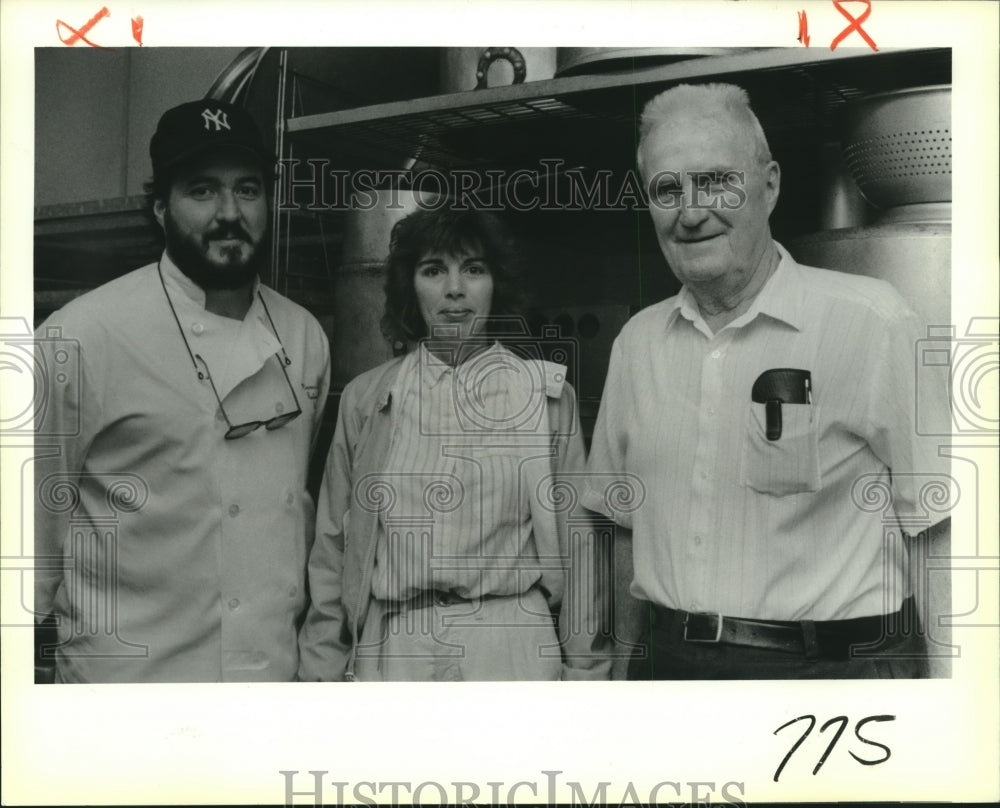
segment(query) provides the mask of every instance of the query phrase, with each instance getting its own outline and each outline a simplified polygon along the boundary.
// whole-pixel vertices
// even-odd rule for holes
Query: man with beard
[[[54,613],[58,624],[55,679],[60,682],[288,681],[297,670],[297,625],[305,600],[305,566],[315,510],[306,489],[307,466],[329,385],[329,348],[323,331],[311,314],[258,281],[268,255],[268,206],[264,188],[275,164],[245,110],[207,99],[184,104],[165,112],[150,143],[152,212],[165,234],[162,258],[74,300],[40,326],[36,359],[49,384],[36,421],[35,611],[38,618]]]

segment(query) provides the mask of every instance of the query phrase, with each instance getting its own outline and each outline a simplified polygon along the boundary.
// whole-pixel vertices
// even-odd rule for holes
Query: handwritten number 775
[[[875,715],[861,719],[855,724],[854,733],[859,742],[884,750],[884,755],[876,759],[867,759],[860,757],[852,751],[848,750],[851,757],[861,765],[872,766],[886,762],[891,756],[891,750],[886,745],[862,736],[861,729],[870,722],[895,721],[895,715]],[[814,715],[804,715],[787,722],[774,731],[775,735],[796,723],[802,721],[808,721],[805,731],[792,746],[775,771],[773,780],[777,782],[785,766],[793,755],[805,741],[815,727],[817,720]],[[813,769],[811,775],[816,775],[825,763],[846,729],[849,720],[847,716],[837,716],[826,721],[819,729],[819,733],[823,735],[831,726],[838,725],[829,743]]]

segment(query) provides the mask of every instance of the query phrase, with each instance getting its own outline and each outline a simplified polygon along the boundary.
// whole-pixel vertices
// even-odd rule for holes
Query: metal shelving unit
[[[330,168],[352,171],[360,168],[418,172],[423,169],[513,172],[524,167],[545,175],[544,159],[558,158],[565,167],[620,170],[632,168],[638,115],[647,99],[667,86],[686,81],[730,80],[747,88],[774,150],[810,148],[837,139],[838,114],[853,99],[872,92],[951,82],[951,52],[947,48],[873,51],[867,48],[793,48],[764,49],[721,56],[703,57],[622,72],[564,77],[510,86],[423,97],[331,111],[275,110],[277,128],[284,136],[280,157],[325,158]],[[39,308],[50,310],[76,294],[107,279],[92,273],[119,274],[140,264],[159,249],[146,226],[141,197],[35,209],[35,266],[67,265],[64,257],[72,255],[72,273],[37,279]],[[275,278],[279,288],[319,309],[329,304],[327,293],[315,282],[287,273],[288,256],[307,269],[312,254],[316,279],[341,238],[339,211],[290,214],[276,234],[285,244]]]
[[[681,82],[728,81],[746,87],[778,161],[798,166],[794,181],[811,183],[812,190],[788,187],[788,199],[804,190],[815,198],[815,159],[825,144],[838,140],[840,113],[851,101],[869,93],[951,82],[951,51],[946,48],[873,51],[868,48],[795,48],[760,49],[698,58],[616,72],[568,76],[501,87],[407,99],[345,109],[286,109],[286,117],[279,121],[284,144],[283,157],[325,160],[325,168],[348,172],[361,170],[395,172],[399,185],[441,191],[441,176],[455,182],[455,171],[474,172],[482,179],[477,191],[485,194],[523,169],[541,180],[560,182],[564,171],[612,171],[618,176],[633,169],[638,117],[647,100],[665,88]],[[288,216],[286,235],[299,228]],[[337,222],[331,217],[329,231],[336,231]],[[279,285],[285,268],[277,267]]]
[[[687,81],[731,81],[747,87],[768,137],[778,142],[793,136],[818,141],[834,137],[839,109],[853,99],[871,92],[952,81],[949,49],[919,49],[873,52],[869,49],[771,48],[728,56],[705,57],[615,74],[574,76],[293,117],[285,122],[286,135],[300,154],[328,157],[333,165],[403,167],[415,162],[441,169],[508,169],[537,164],[538,157],[560,155],[569,163],[616,163],[631,159],[637,117],[647,99],[667,86]],[[615,151],[616,141],[624,141],[626,151]]]

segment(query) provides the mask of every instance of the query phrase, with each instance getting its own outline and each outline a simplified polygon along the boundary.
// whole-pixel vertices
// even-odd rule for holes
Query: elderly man
[[[948,468],[933,445],[916,434],[914,415],[917,394],[923,411],[948,418],[946,392],[915,385],[914,356],[921,323],[889,285],[874,279],[801,266],[770,236],[769,219],[779,196],[780,172],[744,90],[730,85],[683,86],[663,92],[648,104],[642,116],[637,165],[650,191],[650,212],[663,255],[683,286],[678,295],[643,310],[625,326],[614,346],[588,468],[597,475],[616,474],[644,490],[644,503],[634,512],[617,512],[596,489],[584,492],[587,506],[615,520],[631,542],[620,542],[618,561],[630,562],[631,590],[646,624],[640,633],[619,620],[619,637],[639,643],[627,671],[630,678],[683,679],[916,677],[928,673],[924,635],[912,629],[915,611],[925,618],[947,612],[939,596],[930,606],[922,576],[910,580],[911,553],[927,551],[898,528],[921,523],[920,486],[947,481]],[[897,523],[865,501],[873,485],[890,492]],[[947,554],[947,519],[929,530],[933,555]]]
[[[181,105],[164,113],[150,144],[152,211],[166,238],[163,257],[73,301],[42,324],[37,358],[50,378],[51,395],[36,424],[36,615],[57,617],[56,682],[292,681],[297,669],[297,623],[306,601],[305,567],[315,510],[306,489],[307,466],[329,384],[329,347],[322,329],[312,315],[257,280],[268,259],[268,210],[266,187],[275,166],[252,119],[240,107],[205,99]]]

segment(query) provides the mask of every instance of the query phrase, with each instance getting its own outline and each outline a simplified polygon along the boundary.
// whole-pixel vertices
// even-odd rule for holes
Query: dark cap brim
[[[264,168],[271,166],[275,163],[274,155],[265,153],[245,143],[221,141],[217,142],[197,145],[173,155],[168,159],[162,158],[153,165],[154,171],[162,169],[175,168],[179,165],[191,161],[205,154],[213,152],[240,152],[251,157]]]

